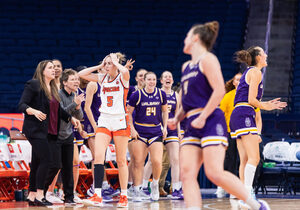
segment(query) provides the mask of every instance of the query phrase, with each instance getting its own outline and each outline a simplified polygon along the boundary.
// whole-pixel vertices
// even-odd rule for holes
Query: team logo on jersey
[[[102,91],[105,95],[106,92],[116,92],[120,90],[120,87],[118,86],[115,86],[111,87],[104,87],[103,86]]]
[[[88,125],[87,127],[87,131],[90,132],[92,131],[92,129],[91,125]]]
[[[158,95],[156,98],[157,99],[159,99]]]
[[[221,124],[217,124],[216,127],[216,129],[217,135],[222,136],[224,135],[224,130]]]
[[[116,84],[119,84],[119,80],[118,81],[117,79]]]
[[[246,127],[250,127],[251,125],[251,121],[249,117],[246,117],[245,122]]]

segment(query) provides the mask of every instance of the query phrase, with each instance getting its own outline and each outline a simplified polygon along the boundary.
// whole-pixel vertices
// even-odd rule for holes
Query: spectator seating
[[[1,68],[0,89],[0,112],[17,112],[16,106],[21,94],[25,81],[31,78],[38,62],[43,59],[60,58],[64,67],[75,67],[81,65],[91,66],[97,64],[108,53],[118,51],[126,53],[128,58],[135,58],[136,62],[134,66],[135,70],[143,67],[156,72],[159,77],[163,70],[172,70],[176,82],[180,80],[181,64],[189,58],[182,51],[184,37],[191,26],[196,23],[202,23],[207,21],[216,20],[220,22],[220,32],[213,51],[219,57],[225,80],[230,79],[237,71],[237,67],[232,60],[233,53],[242,47],[243,39],[247,18],[247,1],[231,0],[222,1],[214,0],[209,1],[201,0],[174,1],[170,0],[160,1],[139,1],[135,0],[123,1],[118,0],[110,1],[104,1],[88,0],[83,2],[79,0],[70,1],[52,0],[39,1],[29,0],[25,2],[20,0],[13,0],[0,3],[2,10],[0,17],[0,24],[6,26],[1,29],[0,38],[0,64]],[[136,82],[132,76],[132,82]]]

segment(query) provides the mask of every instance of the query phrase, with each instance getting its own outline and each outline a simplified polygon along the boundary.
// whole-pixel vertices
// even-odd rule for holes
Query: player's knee
[[[123,158],[119,157],[116,159],[118,166],[119,167],[123,167],[127,165],[127,163],[126,158],[121,157]]]
[[[173,166],[179,165],[179,157],[173,157],[170,159],[170,163],[172,167]]]
[[[180,176],[183,182],[186,181],[190,180],[193,176],[192,169],[190,167],[186,166],[181,166],[180,169]]]
[[[214,184],[219,185],[219,182],[220,184],[222,178],[221,176],[222,174],[222,170],[215,167],[206,167],[205,169],[205,173],[208,179],[214,183]]]
[[[136,168],[143,168],[144,166],[144,161],[143,161],[139,159],[135,159],[133,163],[133,166]]]
[[[157,167],[162,165],[162,163],[161,159],[157,158],[152,158],[151,161],[152,166]]]

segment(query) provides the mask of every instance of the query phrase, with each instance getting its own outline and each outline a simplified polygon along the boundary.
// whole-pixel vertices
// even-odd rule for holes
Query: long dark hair
[[[44,74],[43,74],[45,69],[48,64],[48,63],[52,63],[52,60],[44,60],[40,62],[39,63],[36,68],[36,70],[34,74],[33,79],[37,79],[40,83],[41,87],[45,93],[49,100],[52,100],[52,96],[53,97],[58,101],[60,101],[60,97],[59,97],[57,85],[55,83],[54,79],[50,81],[50,87],[51,93],[48,89],[46,85],[45,80]]]

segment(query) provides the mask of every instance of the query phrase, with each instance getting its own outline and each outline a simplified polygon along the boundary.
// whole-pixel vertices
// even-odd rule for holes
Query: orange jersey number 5
[[[107,96],[107,105],[108,107],[112,107],[113,105],[113,96]]]

